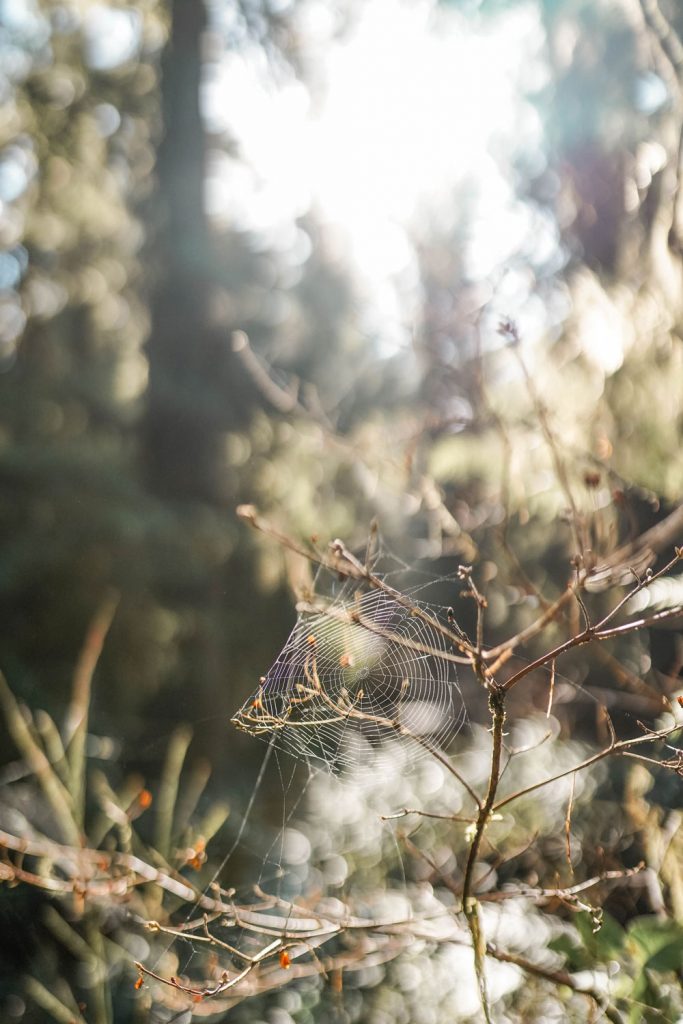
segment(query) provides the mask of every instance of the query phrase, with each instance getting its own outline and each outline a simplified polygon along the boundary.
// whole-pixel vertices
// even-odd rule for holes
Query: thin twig
[[[502,643],[482,653],[485,660],[497,659],[504,653],[526,643],[544,630],[547,625],[556,620],[564,607],[573,597],[573,586],[568,586],[556,600],[532,623],[514,636]],[[495,674],[496,666],[494,665],[491,671]]]
[[[369,586],[385,593],[414,616],[430,626],[439,633],[451,644],[465,653],[471,653],[473,647],[461,632],[453,632],[401,592],[392,587],[352,555],[340,540],[334,540],[329,547],[329,556],[305,547],[273,527],[257,513],[256,509],[250,505],[240,505],[236,510],[236,514],[255,529],[273,538],[282,546],[334,572],[353,578],[365,581]]]
[[[665,621],[683,615],[683,605],[679,605],[654,614],[609,629],[602,629],[599,624],[574,635],[569,639],[533,661],[529,663],[502,683],[503,689],[507,691],[536,669],[546,665],[571,649],[594,641],[600,641],[638,631],[642,629]]]
[[[494,804],[492,812],[496,813],[509,803],[536,790],[587,768],[611,755],[620,756],[632,751],[633,747],[667,738],[683,728],[683,723],[678,723],[673,726],[637,737],[617,742],[611,742],[609,746],[596,753],[573,767],[525,787],[507,796]]]
[[[609,1002],[604,995],[592,987],[583,986],[572,977],[567,971],[544,968],[516,954],[502,951],[492,944],[487,942],[486,954],[501,962],[509,963],[519,967],[527,973],[551,982],[556,985],[568,987],[577,994],[584,995],[591,999],[612,1024],[624,1024],[623,1017]]]
[[[500,326],[499,332],[510,341],[512,349],[522,370],[529,395],[536,415],[550,452],[558,482],[570,508],[571,520],[570,524],[575,541],[577,554],[583,559],[586,544],[580,528],[582,523],[569,481],[567,471],[559,451],[559,445],[550,424],[547,410],[536,389],[534,381],[527,367],[521,352],[520,339],[516,324],[510,320],[506,320]]]

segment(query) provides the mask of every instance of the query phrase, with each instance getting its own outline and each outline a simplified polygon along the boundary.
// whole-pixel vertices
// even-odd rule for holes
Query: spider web
[[[454,632],[445,610],[396,593],[390,587],[360,592],[355,584],[345,587],[338,599],[326,602],[319,599],[299,605],[299,617],[281,653],[253,693],[234,716],[233,723],[248,733],[273,739],[276,746],[305,761],[321,762],[330,770],[356,769],[364,764],[375,771],[377,754],[392,739],[410,745],[410,760],[447,748],[467,718],[457,676]]]
[[[295,964],[300,985],[323,986],[325,956],[338,956],[346,973],[363,966],[367,956],[377,965],[391,960],[403,950],[400,920],[406,920],[405,950],[414,947],[417,916],[427,941],[453,920],[451,905],[436,903],[426,909],[404,860],[405,851],[392,826],[398,807],[433,807],[437,819],[441,809],[471,811],[457,775],[430,772],[429,753],[442,757],[468,718],[457,675],[461,634],[448,607],[435,602],[453,593],[453,574],[424,576],[422,587],[399,586],[409,573],[414,581],[417,569],[404,566],[377,576],[378,589],[362,589],[357,580],[327,581],[333,595],[309,597],[298,605],[298,620],[277,658],[232,720],[240,729],[267,741],[264,759],[242,814],[233,816],[237,831],[226,855],[204,887],[201,899],[219,895],[230,909],[208,919],[198,899],[172,934],[177,950],[169,942],[161,969],[165,974],[252,981],[253,993],[277,1000],[290,961]],[[360,908],[367,914],[368,934],[378,938],[373,952],[337,933],[334,928]],[[282,814],[276,823],[250,820],[262,790],[282,794]],[[257,884],[240,884],[241,868],[229,864],[238,847],[240,863],[252,863]],[[485,734],[474,731],[462,749],[472,774],[477,767],[471,756]],[[305,763],[309,773],[303,781],[298,766],[280,761],[279,749]],[[380,880],[362,867],[376,857],[386,869]],[[527,747],[509,751],[503,771],[515,766]],[[383,935],[376,922],[399,921],[395,930]],[[317,763],[346,778],[332,778],[314,770]],[[571,687],[584,691],[582,686],[558,673]],[[417,771],[406,777],[415,761],[424,758]],[[374,852],[363,862],[365,847]]]

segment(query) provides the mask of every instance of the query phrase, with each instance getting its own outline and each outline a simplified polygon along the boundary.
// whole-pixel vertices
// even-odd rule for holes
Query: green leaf
[[[642,916],[631,922],[628,931],[629,942],[635,958],[646,968],[657,971],[678,970],[683,964],[683,926],[674,921],[660,919],[653,916]]]
[[[594,916],[587,912],[580,912],[576,918],[576,925],[585,948],[591,958],[603,962],[618,958],[622,955],[626,934],[618,922],[607,913],[603,915],[600,927],[596,930],[595,920]]]

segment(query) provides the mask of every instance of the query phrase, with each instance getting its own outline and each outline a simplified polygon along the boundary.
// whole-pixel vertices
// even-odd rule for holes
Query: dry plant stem
[[[403,808],[400,810],[390,814],[380,816],[380,820],[384,821],[397,819],[405,817],[409,815],[415,815],[431,819],[445,820],[459,822],[469,824],[475,824],[476,820],[465,816],[454,814],[441,814],[414,808]]]
[[[593,641],[601,641],[643,629],[683,614],[683,604],[609,629],[602,628],[602,623],[587,628],[528,664],[510,677],[501,685],[506,692],[536,669],[544,666],[566,652],[575,647],[581,646]]]
[[[343,572],[345,564],[351,566],[356,577],[363,579],[371,586],[387,594],[400,606],[409,611],[411,615],[433,628],[452,644],[465,653],[472,655],[474,650],[468,640],[460,631],[456,632],[451,631],[440,622],[417,605],[408,597],[388,584],[365,567],[345,546],[340,540],[335,539],[330,546],[335,557],[334,568]]]
[[[565,843],[567,864],[570,872],[573,876],[573,869],[571,853],[571,817],[575,792],[576,772],[571,777],[571,787],[565,820]]]
[[[70,784],[70,772],[61,735],[53,719],[44,711],[37,709],[34,718],[38,735],[43,746],[47,757],[52,767],[64,786],[68,788]],[[30,773],[26,767],[25,775]],[[16,775],[14,781],[18,781]]]
[[[476,328],[476,377],[480,400],[483,408],[493,422],[499,434],[503,450],[501,468],[500,499],[504,512],[503,519],[497,531],[503,550],[507,556],[524,589],[529,593],[535,594],[544,610],[548,609],[551,603],[543,595],[526,572],[510,543],[508,535],[510,522],[510,479],[513,456],[513,446],[504,422],[491,399],[485,383],[482,349],[481,320],[477,317]]]
[[[484,612],[487,606],[486,600],[477,587],[473,578],[471,566],[459,565],[457,572],[458,579],[467,583],[468,589],[463,592],[463,597],[470,597],[475,601],[477,609],[476,626],[476,644],[474,648],[468,645],[467,650],[473,667],[478,680],[482,685],[487,686],[487,677],[491,674],[483,667],[483,642]]]
[[[342,623],[353,625],[358,624],[368,631],[401,647],[420,653],[431,655],[441,660],[457,664],[471,664],[471,658],[452,654],[429,646],[413,639],[407,639],[389,630],[384,629],[367,617],[352,609],[348,610],[320,602],[300,601],[297,605],[297,611],[313,614],[323,614]]]
[[[295,411],[305,412],[298,400],[298,380],[294,379],[289,389],[282,388],[275,382],[256,356],[250,344],[248,336],[243,330],[237,330],[232,333],[232,350],[238,358],[244,368],[263,395],[278,412],[285,414],[289,414]]]
[[[224,976],[219,983],[201,989],[183,983],[177,978],[167,978],[146,968],[136,961],[135,966],[141,976],[147,976],[169,987],[193,996],[195,1000],[214,998],[244,982],[255,967],[259,967],[259,991],[266,991],[277,985],[281,970],[273,959],[275,954],[282,948],[292,948],[293,944],[288,944],[277,941],[247,960],[246,967],[231,977]],[[483,954],[500,962],[513,964],[526,973],[548,981],[557,986],[566,986],[578,995],[583,995],[592,1000],[612,1024],[623,1024],[623,1019],[616,1009],[609,1004],[604,995],[589,987],[582,986],[567,972],[560,970],[554,971],[537,965],[523,957],[501,950],[489,942],[483,948]],[[393,957],[406,945],[402,942],[399,947],[390,946],[387,950],[375,950],[373,954],[362,948],[350,953],[339,954],[320,960],[312,949],[316,961],[302,964],[291,967],[291,977],[295,978],[330,972],[336,969],[351,968],[359,963],[383,962]],[[227,1009],[230,1004],[224,1006],[214,1003],[215,1010]],[[306,951],[305,944],[301,944],[302,952]],[[269,983],[271,975],[274,980]]]
[[[310,686],[301,690],[306,695],[296,702],[301,703],[313,696],[319,697],[334,716],[323,722],[316,720],[314,725],[328,724],[352,719],[363,722],[372,722],[394,732],[398,735],[411,739],[425,750],[436,760],[462,785],[477,807],[482,807],[480,798],[464,777],[446,756],[424,736],[413,732],[397,720],[391,719],[358,709],[353,703],[340,701],[336,702],[327,694],[318,676],[315,655],[304,665],[304,674]],[[239,728],[245,728],[245,721],[260,728],[246,730],[253,733],[268,732],[287,727],[310,728],[309,722],[301,721],[296,722],[289,719],[284,715],[280,717],[268,714],[262,714],[255,716],[243,714],[230,720]]]
[[[504,727],[506,715],[505,706],[505,693],[499,686],[491,690],[489,698],[489,706],[492,718],[492,742],[491,763],[487,794],[480,808],[471,844],[469,850],[463,885],[462,898],[463,909],[467,912],[468,904],[473,900],[472,893],[473,871],[486,826],[493,811],[501,770]]]
[[[58,828],[66,842],[75,847],[80,845],[80,831],[74,816],[74,809],[70,794],[63,785],[42,749],[35,740],[23,714],[4,676],[0,672],[0,707],[2,707],[9,732],[21,753],[37,778],[54,814]]]
[[[120,599],[118,593],[112,591],[107,595],[95,614],[88,628],[74,672],[71,702],[64,725],[63,734],[64,744],[67,748],[70,777],[70,791],[72,795],[77,823],[82,827],[85,797],[85,750],[92,681],[101,653]]]
[[[519,790],[494,804],[492,809],[493,813],[497,813],[505,806],[515,800],[547,785],[585,769],[609,756],[623,756],[627,755],[645,760],[651,760],[644,756],[633,753],[632,748],[648,743],[667,738],[683,728],[683,723],[678,723],[670,727],[627,740],[617,741],[613,738],[609,746],[571,768]]]
[[[481,805],[468,855],[462,891],[462,906],[471,936],[474,956],[475,973],[477,978],[482,1009],[487,1024],[491,1022],[484,966],[486,945],[482,928],[479,902],[472,894],[473,872],[485,830],[493,808],[501,770],[505,716],[505,691],[494,683],[489,694],[489,706],[492,718],[492,744],[491,763],[487,793],[484,801]],[[476,666],[481,674],[481,661]]]
[[[40,858],[59,865],[62,872],[71,876],[66,878],[39,877],[41,887],[64,893],[82,892],[86,896],[94,898],[125,896],[137,885],[151,883],[186,902],[195,903],[199,899],[201,908],[228,913],[232,910],[230,905],[201,895],[184,879],[174,878],[168,871],[160,870],[133,854],[87,849],[59,844],[49,839],[18,837],[0,830],[0,848],[11,850],[20,854]],[[6,865],[5,870],[19,878],[19,869],[12,865]],[[108,876],[104,880],[95,877],[99,871]],[[112,868],[120,869],[120,873],[112,874]]]
[[[59,1024],[86,1024],[85,1020],[79,1011],[66,1006],[48,989],[36,978],[30,976],[24,981],[28,995]]]
[[[682,122],[683,106],[683,43],[670,19],[665,16],[656,0],[639,0],[644,21],[662,58],[658,62],[658,70],[661,74],[673,99],[671,109],[678,131],[678,139],[675,153],[671,153],[675,175],[675,179],[670,197],[668,246],[671,250],[680,256],[681,247],[681,206],[683,199],[681,180],[683,173],[683,126]]]
[[[292,376],[290,386],[283,388],[274,381],[268,369],[253,351],[247,334],[241,329],[232,333],[232,348],[256,386],[275,409],[284,415],[295,414],[316,425],[322,432],[325,441],[355,463],[362,454],[358,446],[340,435],[324,410],[316,388],[309,382],[300,387],[301,381]],[[476,546],[469,535],[462,528],[446,507],[441,491],[429,475],[419,474],[415,483],[415,494],[424,502],[428,494],[431,500],[427,502],[433,512],[438,511],[441,531],[464,539],[468,549],[476,553]],[[452,420],[461,424],[465,421],[458,417]]]
[[[432,872],[451,893],[457,897],[461,897],[461,890],[455,880],[443,871],[433,858],[425,851],[420,848],[405,834],[400,834],[400,839],[412,856],[428,865]]]
[[[479,897],[480,901],[497,903],[512,899],[526,898],[538,902],[557,900],[569,906],[581,906],[578,898],[580,894],[599,885],[603,885],[607,882],[616,883],[626,881],[646,869],[645,861],[633,868],[603,872],[572,886],[561,888],[523,888],[515,889],[511,888],[496,892],[487,892]]]
[[[656,0],[640,0],[640,5],[644,20],[650,30],[655,37],[670,64],[676,81],[680,83],[680,78],[683,73],[683,45],[671,22],[664,16]]]
[[[670,707],[670,699],[644,681],[637,675],[629,670],[606,649],[599,645],[595,649],[595,653],[598,660],[607,667],[618,684],[622,693],[625,691],[634,695],[651,705],[653,714]]]
[[[683,548],[676,547],[674,556],[670,559],[668,563],[656,573],[649,572],[646,576],[640,579],[635,572],[633,573],[636,579],[636,586],[627,593],[616,605],[598,624],[596,628],[603,629],[618,613],[628,602],[640,592],[652,585],[655,581],[668,574],[675,565],[680,561],[683,556]]]
[[[486,948],[486,954],[501,962],[513,964],[521,968],[524,972],[551,982],[556,985],[568,987],[577,994],[586,996],[594,1002],[608,1020],[614,1024],[624,1024],[622,1015],[605,999],[604,995],[592,988],[581,986],[568,972],[561,970],[556,971],[541,967],[526,959],[515,954],[504,952],[489,943]]]
[[[256,509],[249,505],[241,505],[236,510],[237,514],[255,529],[275,539],[281,546],[298,554],[334,572],[340,573],[345,576],[365,581],[370,586],[387,594],[399,605],[440,633],[451,644],[465,653],[470,654],[475,650],[462,634],[453,632],[432,616],[415,605],[408,597],[396,590],[375,574],[352,555],[340,540],[334,540],[330,546],[331,556],[327,557],[311,550],[278,531],[258,515]]]
[[[654,526],[624,544],[603,561],[591,574],[587,582],[589,589],[593,591],[604,590],[613,585],[635,569],[644,573],[654,560],[655,556],[679,541],[683,533],[683,505],[679,505],[673,512]]]
[[[174,730],[169,743],[163,768],[157,801],[157,812],[155,836],[155,846],[164,858],[169,858],[173,826],[173,814],[176,803],[180,776],[188,748],[192,738],[192,731],[185,725]]]
[[[542,615],[527,627],[511,638],[498,645],[483,652],[483,656],[485,660],[499,659],[501,655],[526,643],[544,630],[546,626],[557,618],[564,607],[573,598],[573,588],[570,586],[544,611]],[[494,675],[497,668],[497,663],[490,669]]]

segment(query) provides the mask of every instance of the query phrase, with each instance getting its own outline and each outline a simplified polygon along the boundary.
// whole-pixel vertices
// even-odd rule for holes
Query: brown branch
[[[678,616],[683,615],[683,604],[675,607],[638,619],[610,629],[601,629],[599,625],[588,628],[531,662],[507,679],[501,686],[506,691],[512,688],[518,682],[536,669],[551,662],[574,647],[581,646],[593,641],[601,641],[640,630]]]
[[[493,944],[487,943],[486,954],[501,962],[509,963],[519,967],[526,973],[551,982],[556,985],[568,987],[577,994],[589,997],[612,1024],[624,1024],[623,1017],[606,999],[604,995],[592,987],[580,985],[566,970],[554,970],[542,967],[516,954],[501,951]]]
[[[548,624],[556,620],[564,607],[571,599],[574,593],[571,584],[563,592],[544,612],[541,616],[514,636],[500,644],[483,652],[483,656],[485,660],[497,659],[505,653],[513,651],[517,647],[526,643],[543,631]],[[492,673],[496,673],[498,666],[497,662],[491,669]]]
[[[392,587],[356,558],[345,546],[341,540],[335,539],[329,546],[330,555],[326,555],[305,547],[288,536],[280,532],[258,514],[254,506],[248,505],[239,505],[236,510],[236,514],[256,530],[262,532],[276,540],[283,547],[294,552],[331,571],[353,579],[362,580],[374,589],[380,590],[415,617],[426,623],[445,638],[449,643],[465,653],[469,653],[474,649],[462,632],[453,632],[401,592]]]
[[[674,566],[683,558],[683,548],[676,547],[674,555],[665,566],[656,573],[648,572],[641,580],[633,569],[631,571],[637,581],[635,587],[624,596],[610,612],[606,614],[602,620],[596,625],[596,629],[603,629],[618,613],[623,607],[639,593],[643,590],[646,589],[663,576],[669,573]]]
[[[482,1009],[486,1023],[490,1024],[490,1013],[484,965],[484,954],[486,946],[478,901],[471,893],[473,881],[473,872],[485,830],[492,812],[500,778],[505,718],[505,691],[496,684],[489,689],[489,705],[492,721],[491,763],[487,793],[484,801],[481,805],[467,859],[462,892],[462,906],[470,932],[474,955],[474,964],[479,990]],[[480,681],[484,681],[481,662],[478,658],[474,667],[481,673]]]
[[[530,887],[511,888],[496,892],[488,892],[480,895],[479,899],[483,902],[503,902],[509,899],[527,898],[539,902],[544,901],[557,900],[569,905],[576,902],[579,895],[588,890],[606,882],[617,882],[629,879],[645,870],[646,864],[642,862],[633,868],[606,871],[569,887],[542,888]]]
[[[500,777],[503,745],[503,732],[506,715],[504,690],[497,688],[490,693],[489,704],[492,720],[492,739],[491,762],[487,794],[481,805],[468,855],[462,894],[462,903],[465,911],[470,903],[474,868],[484,831],[494,807],[495,798]]]
[[[405,817],[409,815],[416,815],[431,819],[443,820],[466,823],[471,825],[476,823],[476,819],[456,814],[443,814],[412,808],[404,808],[396,812],[380,816],[380,820],[386,821],[393,820]]]
[[[666,517],[635,539],[621,546],[603,563],[592,572],[587,580],[587,588],[594,591],[607,589],[612,584],[628,574],[632,574],[632,566],[637,567],[639,571],[645,572],[648,566],[660,552],[680,541],[683,534],[683,504]]]
[[[371,619],[354,609],[340,607],[330,603],[301,601],[297,603],[297,610],[309,614],[321,614],[348,625],[359,625],[381,638],[412,651],[429,655],[447,662],[463,665],[471,665],[471,659],[453,654],[447,651],[427,645],[418,640],[403,636],[383,628]]]
[[[613,741],[605,748],[576,765],[555,775],[523,788],[497,802],[493,807],[493,813],[498,813],[500,809],[513,801],[534,791],[568,776],[585,769],[611,755],[620,756],[632,751],[633,747],[667,738],[683,728],[683,723],[678,723],[673,726],[630,739],[619,741]]]
[[[410,613],[414,617],[428,625],[443,636],[447,641],[462,651],[471,655],[475,650],[461,631],[453,632],[408,597],[388,584],[382,578],[377,576],[363,565],[345,546],[341,540],[335,539],[330,546],[333,556],[332,568],[346,575],[351,575],[366,582],[372,587],[381,591],[389,596],[399,605]]]

